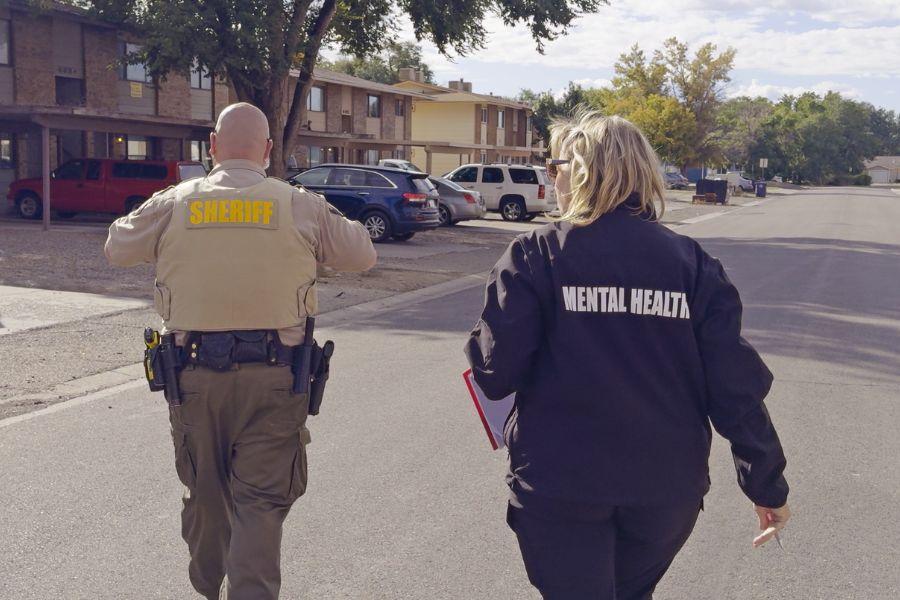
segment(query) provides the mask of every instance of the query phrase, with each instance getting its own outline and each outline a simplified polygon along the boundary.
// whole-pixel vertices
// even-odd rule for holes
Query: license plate
[[[437,206],[436,201],[433,199],[428,199],[426,203],[426,207],[429,208],[436,208]]]

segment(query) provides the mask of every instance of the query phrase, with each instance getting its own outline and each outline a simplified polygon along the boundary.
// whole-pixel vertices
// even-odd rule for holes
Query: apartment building
[[[228,86],[198,69],[182,75],[172,74],[164,81],[152,81],[143,65],[118,66],[117,62],[126,52],[134,50],[140,42],[128,33],[90,18],[85,12],[62,3],[47,3],[38,9],[31,3],[12,0],[0,7],[0,193],[5,193],[10,180],[41,175],[45,167],[42,146],[46,144],[47,166],[51,169],[73,157],[156,159],[202,159],[206,153],[206,141],[217,114],[229,101]]]
[[[535,145],[532,122],[532,110],[527,104],[488,94],[474,93],[471,82],[462,80],[449,82],[447,87],[425,83],[421,72],[411,68],[399,70],[401,81],[393,87],[402,90],[413,91],[425,96],[427,100],[414,99],[412,118],[413,143],[411,160],[431,173],[442,174],[462,164],[499,162],[525,164],[541,159],[544,149]]]
[[[316,67],[312,86],[307,102],[307,121],[302,127],[294,157],[297,167],[306,167],[328,162],[339,162],[355,164],[376,164],[382,158],[410,158],[412,106],[414,101],[428,102],[429,98],[423,94]]]

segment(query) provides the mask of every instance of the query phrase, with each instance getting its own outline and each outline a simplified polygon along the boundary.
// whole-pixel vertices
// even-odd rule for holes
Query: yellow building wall
[[[473,143],[474,133],[474,112],[473,103],[461,102],[415,101],[412,116],[412,139],[416,141],[435,141]]]

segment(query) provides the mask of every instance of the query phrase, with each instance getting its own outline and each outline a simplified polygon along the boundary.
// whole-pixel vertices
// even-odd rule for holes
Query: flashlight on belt
[[[144,363],[145,375],[151,391],[159,391],[164,389],[164,383],[157,378],[157,374],[154,368],[155,364],[158,364],[157,357],[160,340],[160,336],[159,332],[151,328],[144,329],[144,341],[146,348],[144,354]]]

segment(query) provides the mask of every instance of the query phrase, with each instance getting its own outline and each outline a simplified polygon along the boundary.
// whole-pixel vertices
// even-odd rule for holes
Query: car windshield
[[[436,188],[429,179],[418,177],[412,177],[412,182],[415,189],[420,193],[428,194],[432,194],[436,192]]]
[[[202,164],[181,164],[179,167],[179,176],[181,181],[189,180],[190,179],[207,176],[206,170]]]
[[[439,186],[443,185],[453,190],[463,192],[467,190],[454,182],[447,179],[439,178],[434,178],[429,180]]]

